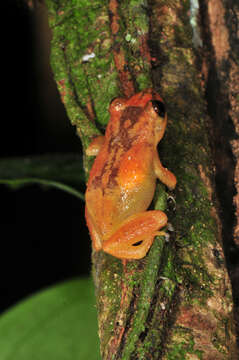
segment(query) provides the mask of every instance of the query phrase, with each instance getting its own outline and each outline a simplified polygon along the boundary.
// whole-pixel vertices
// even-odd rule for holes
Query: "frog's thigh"
[[[177,180],[174,174],[166,168],[164,168],[158,156],[157,150],[154,155],[154,170],[156,175],[162,183],[163,183],[170,189],[174,189],[176,185]]]
[[[90,214],[86,206],[85,210],[85,214],[87,225],[89,229],[91,237],[94,250],[99,251],[102,247],[101,243],[101,239],[99,233],[96,228],[93,224]]]
[[[102,247],[104,251],[116,257],[123,259],[139,259],[144,257],[152,244],[154,237],[158,234],[158,230],[163,227],[167,224],[167,217],[165,213],[161,211],[157,210],[153,210],[139,213],[132,216],[125,220],[117,230],[108,240],[103,243]]]

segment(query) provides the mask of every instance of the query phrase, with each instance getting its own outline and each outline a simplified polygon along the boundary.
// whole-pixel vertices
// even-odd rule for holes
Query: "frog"
[[[86,220],[95,252],[100,250],[124,261],[144,258],[149,250],[156,236],[165,234],[161,229],[167,225],[168,219],[166,213],[160,210],[147,210],[151,203],[154,196],[157,178],[171,190],[175,188],[177,181],[175,175],[162,164],[158,155],[157,146],[164,135],[167,123],[167,114],[164,102],[157,92],[150,88],[134,94],[129,98],[118,97],[112,100],[109,107],[110,119],[106,128],[105,135],[101,135],[93,139],[86,151],[87,156],[96,156],[90,172],[85,197],[86,202],[85,211]]]

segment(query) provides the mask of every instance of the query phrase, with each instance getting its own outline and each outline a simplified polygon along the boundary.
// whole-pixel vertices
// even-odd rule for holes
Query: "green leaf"
[[[97,318],[94,293],[92,280],[88,278],[74,279],[46,290],[28,299],[17,305],[0,317],[0,346],[1,360],[51,360],[55,359],[60,360],[82,360],[87,359],[96,360],[100,360],[99,349],[99,342],[97,332]]]
[[[82,163],[82,157],[77,154],[49,154],[39,156],[16,158],[0,159],[0,184],[8,185],[14,189],[31,184],[36,184],[54,187],[67,192],[83,200],[84,200],[84,196],[82,192],[78,190],[80,184],[85,184],[85,178]]]

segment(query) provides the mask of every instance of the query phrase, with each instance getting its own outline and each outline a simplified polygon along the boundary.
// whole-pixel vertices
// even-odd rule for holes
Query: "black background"
[[[5,186],[0,185],[0,312],[27,296],[47,286],[77,275],[90,273],[90,242],[84,218],[84,203],[70,195],[54,189],[44,190],[37,186],[31,186],[14,192]],[[71,126],[59,97],[49,64],[50,40],[50,33],[47,22],[47,16],[45,8],[39,5],[37,11],[32,12],[22,1],[9,1],[1,6],[5,18],[1,36],[2,72],[2,106],[0,126],[0,158],[64,152],[81,152],[80,140],[75,134],[75,129]]]

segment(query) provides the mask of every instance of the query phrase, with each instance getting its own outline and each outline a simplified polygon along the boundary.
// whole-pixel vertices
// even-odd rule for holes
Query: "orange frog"
[[[106,130],[105,136],[95,138],[87,150],[87,155],[97,155],[91,170],[86,193],[86,218],[95,251],[102,250],[120,259],[139,259],[144,257],[152,244],[155,236],[163,233],[158,231],[167,224],[167,217],[165,213],[158,210],[146,211],[150,204],[154,195],[157,177],[171,190],[176,186],[176,179],[174,174],[162,166],[157,151],[157,145],[164,134],[167,122],[167,117],[164,104],[160,96],[151,89],[147,89],[127,99],[117,98],[112,101],[109,109],[111,117]]]

